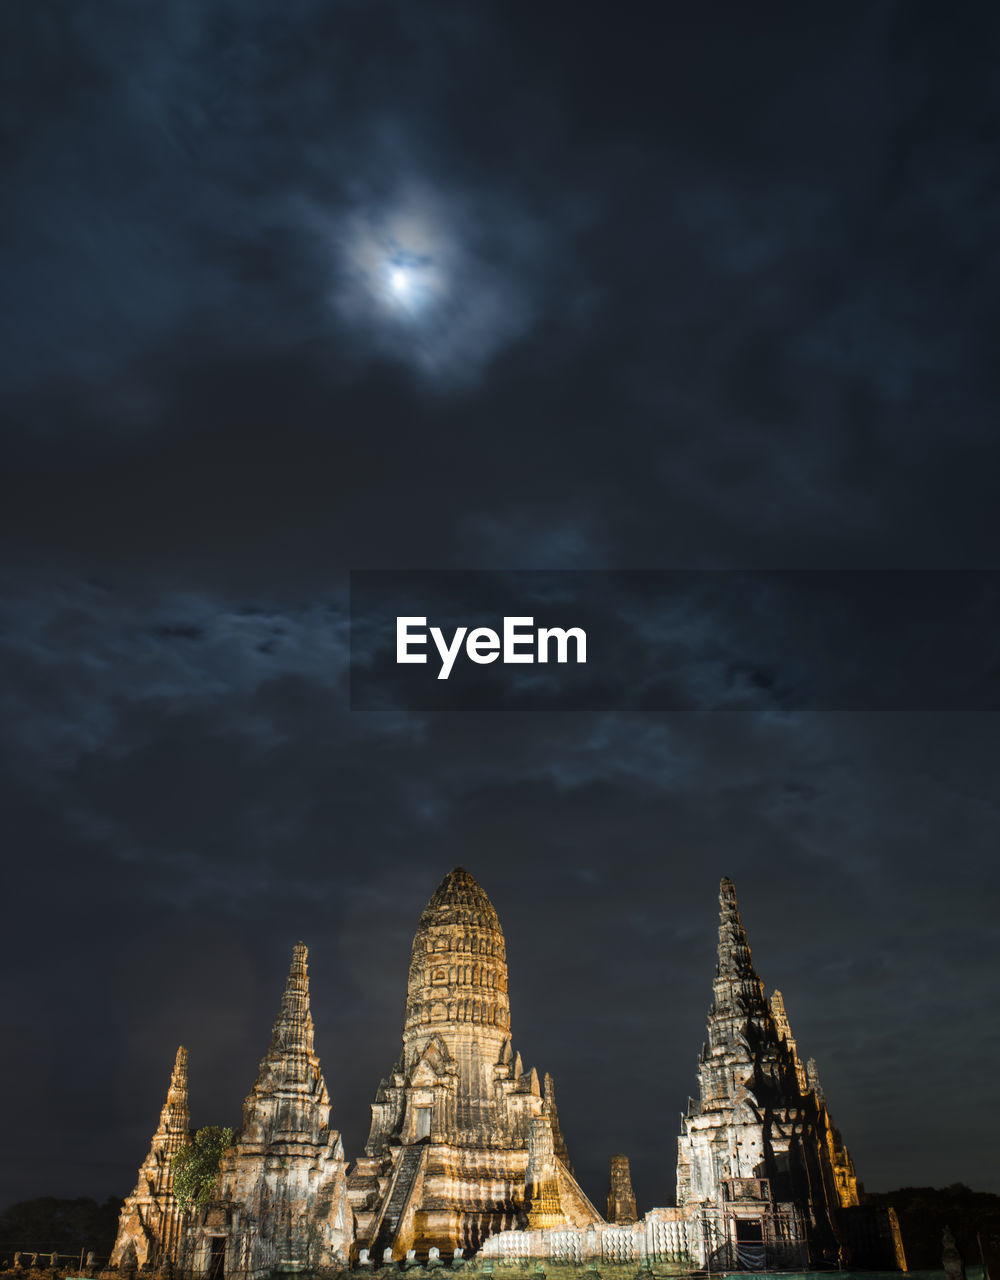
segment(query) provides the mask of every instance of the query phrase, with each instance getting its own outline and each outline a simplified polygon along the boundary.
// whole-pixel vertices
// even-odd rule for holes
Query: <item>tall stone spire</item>
[[[314,1045],[314,1026],[311,1014],[306,946],[301,942],[295,945],[278,1015],[274,1023],[268,1052],[261,1061],[256,1082],[244,1104],[241,1143],[265,1144],[290,1133],[308,1133],[312,1141],[318,1141],[329,1120],[330,1101]]]
[[[111,1266],[118,1266],[130,1245],[134,1246],[138,1265],[155,1264],[164,1256],[176,1263],[180,1238],[181,1212],[173,1192],[172,1158],[190,1139],[190,1121],[188,1098],[188,1052],[182,1045],[177,1050],[167,1094],[147,1157],[140,1168],[136,1187],[124,1203],[120,1216],[118,1232],[110,1261]]]
[[[759,1118],[762,1094],[788,1061],[765,996],[763,983],[755,971],[732,880],[723,877],[720,885],[717,965],[708,1020],[708,1042],[703,1049],[698,1068],[700,1098],[690,1104],[679,1142],[677,1204],[721,1202],[723,1178],[759,1177],[765,1142]]]
[[[731,878],[723,877],[720,882],[719,897],[720,914],[718,975],[741,976],[753,973],[748,939],[740,916],[735,886]]]
[[[259,1085],[262,1081],[268,1089],[278,1080],[286,1088],[299,1092],[313,1092],[319,1072],[318,1060],[314,1051],[314,1027],[311,1011],[307,965],[308,951],[302,942],[295,945],[278,1015],[273,1026],[269,1049],[260,1066]]]
[[[807,1071],[801,1064],[780,991],[767,1002],[762,981],[755,970],[732,882],[723,878],[719,894],[720,916],[717,966],[708,1021],[708,1044],[703,1048],[698,1067],[699,1097],[689,1102],[678,1144],[677,1203],[681,1208],[704,1207],[716,1230],[735,1194],[746,1211],[766,1223],[782,1204],[806,1209],[805,1218],[789,1217],[786,1238],[802,1253],[809,1221],[809,1250],[817,1259],[835,1260],[841,1255],[835,1214],[849,1203],[853,1171],[823,1108],[808,1088]],[[738,1250],[738,1236],[725,1247]]]
[[[311,1014],[307,966],[308,950],[304,943],[300,942],[295,945],[278,1016],[273,1027],[271,1049],[291,1048],[307,1053],[313,1053],[314,1028]]]
[[[179,1046],[176,1052],[174,1065],[165,1103],[161,1111],[160,1121],[153,1143],[160,1139],[163,1151],[172,1155],[188,1142],[190,1123],[188,1091],[188,1050],[183,1046]],[[172,1172],[170,1178],[172,1184]]]
[[[225,1274],[237,1272],[251,1280],[261,1280],[275,1271],[295,1271],[342,1267],[348,1258],[353,1233],[347,1197],[343,1148],[339,1133],[329,1127],[330,1101],[314,1044],[305,944],[296,944],[269,1046],[243,1110],[243,1127],[235,1144],[221,1157],[218,1200],[239,1210],[226,1246]],[[211,1262],[212,1236],[207,1213],[194,1236],[194,1251],[187,1268],[203,1275]]]
[[[750,947],[740,915],[735,888],[731,880],[725,877],[721,881],[719,895],[720,915],[717,968],[714,987],[715,997],[713,1016],[724,1018],[763,1013],[766,1006],[762,983],[753,966]]]
[[[775,1038],[774,1028],[761,980],[754,969],[750,948],[740,915],[734,884],[729,878],[722,878],[719,896],[720,916],[716,972],[713,987],[713,999],[708,1018],[708,1041],[699,1070],[702,1106],[706,1108],[731,1106],[737,1102],[754,1074],[755,1047],[768,1037]]]

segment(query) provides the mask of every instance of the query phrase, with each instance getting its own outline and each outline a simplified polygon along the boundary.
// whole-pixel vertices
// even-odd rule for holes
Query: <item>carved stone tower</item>
[[[376,1093],[366,1153],[352,1168],[347,1184],[358,1227],[358,1240],[378,1262],[387,1248],[398,1259],[411,1247],[424,1255],[430,1247],[475,1249],[488,1234],[523,1224],[527,1216],[526,1182],[532,1121],[544,1116],[551,1146],[551,1177],[563,1223],[584,1223],[600,1219],[568,1170],[551,1084],[543,1098],[536,1070],[526,1071],[511,1046],[505,943],[496,912],[474,877],[458,867],[443,879],[421,916],[413,944],[408,978],[402,1056]]]
[[[634,1223],[637,1219],[636,1201],[631,1182],[629,1158],[622,1154],[611,1156],[610,1169],[610,1182],[607,1219],[610,1223],[623,1224]]]
[[[190,1268],[197,1276],[213,1272],[221,1254],[223,1274],[254,1280],[276,1272],[323,1271],[345,1265],[352,1242],[351,1214],[347,1203],[344,1153],[339,1133],[329,1127],[330,1101],[314,1045],[314,1030],[310,1007],[306,946],[296,945],[269,1049],[260,1065],[257,1081],[243,1106],[243,1126],[235,1144],[221,1158],[216,1201],[209,1204],[191,1234]]]
[[[800,1265],[843,1260],[846,1251],[839,1210],[858,1204],[850,1158],[829,1122],[825,1105],[812,1089],[800,1061],[780,993],[766,1000],[763,985],[754,968],[732,881],[721,880],[718,959],[706,1046],[702,1050],[698,1071],[700,1098],[690,1101],[678,1145],[677,1202],[682,1208],[701,1208],[704,1240],[710,1242],[712,1266]]]
[[[134,1248],[138,1267],[155,1266],[165,1259],[177,1263],[182,1227],[181,1211],[173,1192],[172,1158],[190,1139],[190,1121],[188,1101],[187,1051],[183,1046],[178,1048],[166,1099],[147,1157],[140,1168],[137,1185],[125,1201],[121,1211],[118,1230],[109,1265],[116,1268],[130,1247]]]
[[[413,943],[408,978],[402,1061],[404,1072],[410,1071],[432,1045],[444,1049],[455,1065],[462,1087],[452,1100],[439,1091],[439,1105],[432,1117],[417,1111],[415,1124],[433,1124],[434,1131],[475,1146],[499,1141],[503,1124],[499,1110],[494,1069],[511,1037],[505,943],[496,912],[481,887],[460,867],[445,878],[423,913]],[[456,1104],[449,1114],[449,1102]]]

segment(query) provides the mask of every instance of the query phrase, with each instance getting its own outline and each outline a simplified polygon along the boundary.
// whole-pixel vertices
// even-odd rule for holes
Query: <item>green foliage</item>
[[[206,1126],[198,1130],[192,1141],[174,1155],[171,1162],[174,1177],[173,1192],[184,1211],[192,1204],[196,1207],[204,1206],[213,1196],[216,1186],[216,1179],[222,1154],[232,1143],[234,1131],[231,1127]]]

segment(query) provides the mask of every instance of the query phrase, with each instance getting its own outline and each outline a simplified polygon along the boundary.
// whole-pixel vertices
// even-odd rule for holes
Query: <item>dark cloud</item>
[[[845,4],[823,16],[788,5],[645,6],[623,21],[601,5],[290,3],[49,3],[5,11],[3,133],[13,196],[3,206],[5,464],[2,485],[4,806],[9,854],[4,1001],[15,1053],[0,1064],[12,1114],[1,1197],[125,1193],[149,1139],[177,1042],[189,1044],[196,1120],[233,1121],[265,1044],[293,942],[310,944],[319,1049],[350,1152],[363,1142],[367,1102],[397,1053],[409,943],[423,903],[451,865],[467,865],[493,897],[508,935],[515,1040],[526,1060],[554,1073],[571,1153],[598,1204],[610,1152],[629,1150],[645,1206],[670,1197],[677,1117],[693,1084],[712,978],[717,879],[735,878],[762,976],[782,989],[801,1050],[817,1058],[832,1108],[869,1186],[966,1181],[995,1188],[994,1135],[959,1116],[989,1116],[996,1043],[987,1015],[996,978],[996,724],[984,713],[808,713],[774,706],[788,665],[757,681],[748,665],[741,713],[501,713],[350,712],[347,705],[347,568],[962,567],[995,563],[997,14],[980,4],[947,19],[923,4]],[[681,622],[651,610],[624,619],[652,636]],[[396,259],[414,276],[404,301],[386,288]],[[945,628],[940,661],[960,671],[966,655]],[[683,636],[691,651],[718,637],[704,617]],[[818,661],[836,667],[841,653],[820,628]],[[725,667],[708,656],[703,673],[711,692]]]

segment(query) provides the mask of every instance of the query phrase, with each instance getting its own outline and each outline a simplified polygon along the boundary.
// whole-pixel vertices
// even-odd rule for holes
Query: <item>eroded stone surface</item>
[[[585,1227],[507,1231],[493,1236],[482,1247],[481,1256],[507,1262],[535,1258],[547,1266],[569,1264],[588,1268],[627,1265],[732,1270],[797,1268],[853,1258],[855,1265],[889,1269],[905,1265],[894,1216],[858,1204],[858,1187],[850,1157],[831,1120],[814,1065],[802,1066],[780,992],[767,999],[754,966],[732,883],[725,878],[721,883],[718,958],[707,1040],[698,1063],[699,1097],[690,1101],[677,1150],[677,1208],[654,1209],[637,1222],[624,1156],[613,1161],[608,1221]]]
[[[210,1273],[217,1262],[226,1276],[238,1274],[252,1280],[279,1272],[320,1273],[337,1269],[348,1261],[353,1232],[346,1191],[344,1152],[339,1133],[329,1127],[330,1101],[314,1045],[314,1030],[310,1007],[306,946],[297,944],[268,1052],[262,1060],[256,1081],[243,1106],[243,1124],[236,1143],[222,1156],[216,1199],[195,1217],[187,1234],[184,1267],[199,1275]]]
[[[575,1181],[560,1127],[551,1077],[526,1068],[511,1043],[505,944],[496,911],[474,878],[459,867],[446,876],[421,916],[411,952],[401,1057],[377,1090],[366,1149],[346,1174],[341,1138],[330,1126],[330,1102],[314,1047],[305,946],[297,945],[268,1051],[244,1106],[242,1130],[222,1158],[215,1201],[183,1218],[172,1192],[171,1157],[189,1138],[186,1051],[179,1049],[166,1104],[135,1190],[124,1206],[109,1278],[176,1262],[178,1277],[254,1280],[294,1272],[333,1277],[349,1266],[439,1270],[443,1265],[472,1272],[541,1261],[546,1272],[584,1268],[614,1275],[621,1269],[772,1268],[845,1261],[880,1268],[904,1264],[895,1219],[858,1202],[858,1186],[850,1156],[832,1121],[814,1061],[802,1064],[780,991],[768,998],[756,972],[731,881],[722,880],[717,968],[706,1043],[698,1063],[699,1094],[683,1117],[676,1169],[678,1205],[637,1216],[626,1156],[613,1156],[606,1223]]]
[[[813,1070],[813,1080],[800,1060],[780,991],[765,999],[763,983],[755,970],[732,882],[723,878],[720,888],[720,917],[717,967],[707,1037],[698,1066],[699,1098],[690,1100],[678,1145],[677,1205],[702,1216],[707,1251],[719,1253],[716,1263],[754,1265],[759,1254],[773,1266],[845,1261],[848,1253],[841,1212],[858,1204],[857,1183],[849,1154],[832,1122]]]
[[[630,1164],[627,1155],[617,1154],[611,1157],[607,1220],[612,1223],[621,1224],[635,1223],[637,1217],[636,1201],[631,1181]]]
[[[444,879],[423,911],[414,940],[408,979],[402,1056],[376,1094],[365,1156],[351,1169],[348,1184],[357,1222],[359,1243],[377,1257],[389,1246],[398,1259],[415,1246],[422,1255],[432,1246],[449,1253],[456,1247],[474,1251],[492,1232],[522,1225],[531,1207],[526,1189],[533,1122],[544,1119],[535,1142],[552,1146],[545,1156],[544,1214],[572,1225],[600,1219],[570,1173],[550,1079],[544,1098],[536,1070],[526,1070],[511,1043],[505,943],[497,914],[484,891],[468,872],[458,867]]]
[[[177,1051],[167,1095],[149,1151],[139,1171],[137,1184],[122,1206],[117,1235],[109,1265],[116,1267],[132,1264],[138,1267],[158,1265],[163,1257],[176,1260],[181,1239],[182,1213],[173,1191],[173,1172],[170,1159],[190,1140],[190,1118],[188,1102],[187,1050],[181,1045]]]

